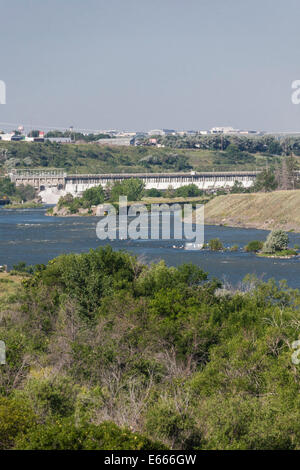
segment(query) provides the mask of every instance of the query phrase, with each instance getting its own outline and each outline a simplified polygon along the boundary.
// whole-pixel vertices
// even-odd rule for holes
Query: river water
[[[167,264],[176,266],[185,262],[191,262],[199,266],[213,276],[236,286],[246,274],[251,273],[264,280],[272,278],[278,281],[282,279],[287,280],[290,287],[300,288],[300,278],[299,273],[300,259],[283,260],[262,258],[243,252],[242,248],[251,240],[265,240],[268,232],[263,230],[247,229],[213,226],[205,226],[205,241],[214,238],[219,238],[226,247],[237,244],[241,249],[236,252],[211,252],[206,250],[188,251],[181,248],[183,242],[171,240],[117,240],[110,243],[115,250],[124,249],[133,254],[138,256],[145,262],[157,261],[163,258]],[[107,245],[108,241],[101,241],[97,238],[95,230],[99,217],[51,217],[45,216],[46,209],[25,209],[15,210],[0,208],[0,264],[7,264],[9,268],[20,261],[24,261],[28,264],[46,263],[51,259],[63,253],[73,253],[87,252],[90,248]],[[290,245],[300,244],[300,234],[289,233]]]

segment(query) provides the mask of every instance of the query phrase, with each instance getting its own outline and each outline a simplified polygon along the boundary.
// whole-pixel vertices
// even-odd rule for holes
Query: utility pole
[[[69,131],[70,129],[70,134],[71,142],[72,144],[72,133],[74,128],[72,127],[74,126],[70,126]]]

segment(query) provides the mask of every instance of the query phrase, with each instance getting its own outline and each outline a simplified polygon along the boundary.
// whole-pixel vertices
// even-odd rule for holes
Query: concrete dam
[[[37,169],[25,170],[13,170],[9,175],[11,180],[16,186],[25,185],[31,185],[36,189],[44,202],[49,204],[53,204],[57,203],[60,197],[68,193],[74,196],[79,196],[87,189],[100,185],[104,188],[108,185],[128,179],[133,178],[140,178],[145,184],[145,189],[155,188],[161,190],[165,190],[171,187],[175,189],[188,184],[195,184],[199,189],[213,192],[219,189],[230,189],[236,181],[240,183],[246,188],[252,186],[259,171],[212,172],[197,172],[193,171],[188,173],[133,173],[111,174],[68,174],[62,169],[55,169],[43,170]]]

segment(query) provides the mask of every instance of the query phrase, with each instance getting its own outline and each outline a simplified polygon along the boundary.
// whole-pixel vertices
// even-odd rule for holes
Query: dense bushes
[[[17,296],[12,296],[1,302],[0,335],[7,345],[7,365],[1,366],[0,387],[0,439],[2,448],[37,449],[160,449],[165,447],[179,449],[300,449],[299,367],[291,362],[292,343],[300,334],[299,319],[300,292],[289,289],[283,282],[279,288],[273,281],[265,283],[249,277],[237,291],[223,289],[219,281],[209,279],[203,271],[192,264],[169,268],[162,262],[147,267],[130,255],[107,247],[79,255],[63,255],[36,269],[33,275],[25,278]]]
[[[84,191],[81,197],[73,197],[73,195],[69,193],[59,199],[58,204],[58,208],[67,207],[72,215],[80,210],[78,209],[90,209],[93,205],[97,205],[103,203],[105,199],[105,194],[102,186],[98,186],[94,187],[88,189]]]
[[[254,240],[250,242],[245,246],[245,251],[248,252],[258,252],[262,249],[263,245],[263,243],[262,241]]]
[[[152,197],[184,197],[184,198],[201,196],[204,193],[194,184],[191,184],[182,186],[181,187],[171,191],[172,190],[166,191],[160,191],[154,188],[145,191],[145,196]]]
[[[11,182],[10,178],[6,177],[0,179],[0,198],[6,197],[11,198],[16,201],[22,201],[26,202],[34,199],[36,195],[35,188],[30,185],[21,185],[16,187],[15,183]]]
[[[18,400],[14,398],[0,397],[0,450],[10,449],[14,444],[16,437],[33,428],[37,422],[37,418],[33,411],[29,402],[22,400]]]
[[[209,240],[208,244],[209,248],[213,251],[220,251],[224,249],[223,244],[220,240],[219,238],[217,238]]]
[[[266,253],[275,253],[276,251],[280,251],[285,250],[288,248],[288,244],[289,240],[287,233],[282,230],[273,230],[268,236],[263,246],[263,252]]]
[[[73,419],[63,419],[34,427],[27,433],[20,436],[16,441],[15,448],[21,450],[120,450],[145,450],[162,449],[166,447],[160,442],[154,442],[138,433],[134,433],[129,430],[120,428],[113,423],[108,422],[104,422],[97,426],[92,424],[84,423],[76,425]]]
[[[181,187],[175,190],[175,195],[178,197],[195,197],[199,196],[204,193],[194,184],[190,184]]]

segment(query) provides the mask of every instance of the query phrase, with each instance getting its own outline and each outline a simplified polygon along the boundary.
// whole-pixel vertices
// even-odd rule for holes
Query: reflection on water
[[[219,237],[225,246],[239,245],[240,250],[236,252],[187,251],[182,249],[184,242],[176,240],[120,240],[109,242],[115,250],[124,249],[140,257],[146,262],[156,261],[163,258],[168,265],[176,265],[186,262],[193,262],[212,275],[236,285],[247,273],[253,273],[265,280],[272,277],[277,280],[286,279],[291,287],[300,287],[299,269],[300,263],[299,259],[283,260],[260,258],[252,254],[245,253],[240,249],[252,240],[265,240],[268,232],[262,230],[246,229],[212,226],[205,226],[205,241]],[[106,245],[108,241],[101,241],[97,238],[95,230],[99,217],[45,217],[45,209],[37,209],[15,210],[0,209],[0,264],[6,264],[10,267],[21,260],[31,264],[44,263],[62,253],[77,252],[85,252],[92,248]],[[289,233],[290,245],[300,244],[300,234]]]

